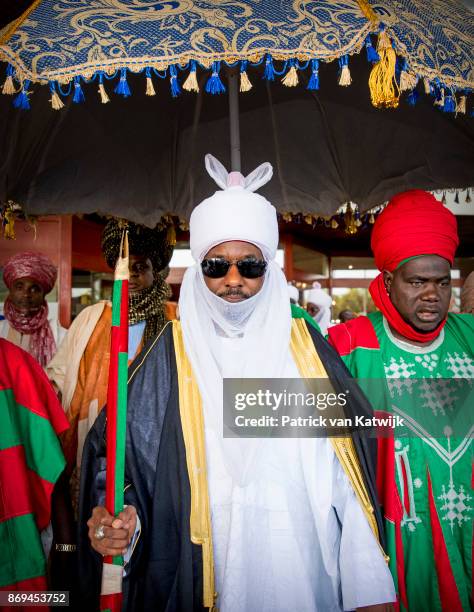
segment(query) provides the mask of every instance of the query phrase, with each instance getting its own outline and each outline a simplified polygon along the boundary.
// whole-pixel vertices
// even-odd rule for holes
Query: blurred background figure
[[[288,294],[290,299],[290,303],[293,304],[299,305],[299,291],[296,286],[295,286],[290,283],[288,283]]]
[[[474,271],[469,274],[464,283],[463,287],[461,291],[461,313],[474,314]]]
[[[327,335],[327,329],[331,322],[331,310],[332,300],[331,296],[322,289],[320,283],[315,282],[312,289],[305,291],[306,309],[308,313],[317,323],[323,335]]]
[[[3,271],[3,279],[9,292],[4,304],[4,315],[5,319],[0,321],[0,338],[4,338],[22,348],[32,355],[42,367],[46,366],[54,355],[57,347],[65,333],[57,319],[50,318],[48,307],[45,297],[53,288],[56,282],[57,274],[57,269],[47,256],[41,253],[31,252],[22,252],[11,257],[5,264]]]
[[[348,309],[345,309],[340,312],[338,317],[341,323],[344,323],[348,321],[356,318],[357,316],[354,312]]]

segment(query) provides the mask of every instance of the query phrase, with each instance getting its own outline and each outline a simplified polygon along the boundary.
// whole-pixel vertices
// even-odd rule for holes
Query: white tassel
[[[151,77],[147,77],[146,80],[146,95],[149,96],[155,96],[156,94]]]
[[[426,76],[423,80],[425,93],[426,95],[430,95],[431,91],[430,83],[428,78]]]
[[[101,84],[100,82],[98,90],[101,98],[101,102],[104,104],[110,102],[110,98],[108,96],[104,86],[102,82]]]
[[[466,97],[465,95],[461,95],[457,101],[456,104],[456,115],[459,114],[466,114]]]
[[[12,95],[16,93],[13,81],[13,77],[11,76],[7,76],[2,89],[2,93],[6,95]]]
[[[246,92],[252,89],[252,84],[249,79],[247,74],[246,71],[244,71],[240,73],[240,92]]]
[[[351,81],[351,76],[349,68],[350,67],[346,65],[344,66],[343,66],[341,70],[341,74],[339,80],[339,85],[342,86],[347,86],[351,85],[352,79]]]
[[[199,91],[199,87],[195,70],[192,70],[184,82],[182,86],[183,89],[187,91],[192,91],[198,93]]]
[[[56,91],[52,91],[52,96],[50,100],[52,108],[55,110],[59,110],[63,108],[64,104]]]
[[[418,80],[416,76],[410,72],[402,71],[400,77],[400,90],[401,92],[413,90],[416,86]]]
[[[285,76],[284,76],[282,80],[282,84],[288,87],[292,87],[297,86],[299,81],[297,73],[295,66],[292,66]]]

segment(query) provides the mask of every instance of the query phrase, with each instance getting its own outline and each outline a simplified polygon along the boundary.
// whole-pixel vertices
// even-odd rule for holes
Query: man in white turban
[[[307,311],[313,318],[318,325],[323,335],[325,336],[331,321],[331,312],[332,298],[321,287],[320,283],[316,282],[313,285],[312,289],[305,291],[304,295],[306,302],[306,307]]]
[[[366,607],[379,610],[395,599],[393,583],[377,536],[379,516],[368,449],[351,438],[335,440],[318,438],[248,439],[225,437],[223,419],[223,379],[328,377],[335,391],[347,388],[347,372],[320,334],[301,319],[292,319],[286,279],[275,259],[278,241],[276,208],[253,191],[271,179],[272,167],[265,163],[246,178],[235,172],[230,174],[210,155],[205,165],[221,189],[194,209],[190,222],[190,246],[196,264],[185,272],[179,303],[181,322],[173,322],[142,352],[133,369],[129,386],[126,508],[115,520],[100,503],[103,480],[104,428],[103,412],[88,437],[83,455],[81,576],[90,587],[99,581],[91,573],[91,545],[99,567],[101,555],[132,554],[126,566],[127,610],[197,610],[218,608],[224,612],[350,610]]]

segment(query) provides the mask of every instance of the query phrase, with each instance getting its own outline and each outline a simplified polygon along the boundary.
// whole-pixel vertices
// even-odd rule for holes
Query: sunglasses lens
[[[227,260],[223,259],[215,258],[205,259],[201,262],[202,273],[206,276],[210,278],[222,278],[227,274],[230,264]]]
[[[242,277],[250,279],[260,278],[265,272],[267,264],[264,260],[260,260],[250,259],[246,260],[240,260],[237,264],[238,270]]]

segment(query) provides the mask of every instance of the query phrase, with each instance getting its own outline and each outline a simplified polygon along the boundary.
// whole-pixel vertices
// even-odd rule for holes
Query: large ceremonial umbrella
[[[252,0],[210,2],[135,0],[43,0],[32,4],[31,11],[4,30],[0,45],[0,58],[9,63],[3,93],[14,93],[14,109],[9,96],[0,96],[0,200],[16,200],[30,213],[98,212],[115,214],[152,225],[167,211],[188,218],[193,206],[213,188],[203,169],[203,153],[212,152],[229,166],[231,145],[233,169],[239,166],[239,145],[243,150],[243,172],[247,172],[266,159],[274,165],[276,177],[263,191],[281,210],[329,214],[349,200],[368,210],[402,189],[417,187],[431,189],[468,186],[473,183],[474,138],[473,121],[465,115],[473,82],[473,14],[454,0],[430,1],[387,0],[376,2],[340,0],[259,2]]]

